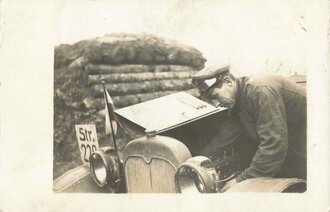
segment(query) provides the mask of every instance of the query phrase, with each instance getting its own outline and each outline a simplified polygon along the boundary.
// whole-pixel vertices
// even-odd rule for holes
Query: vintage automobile
[[[125,130],[138,136],[127,144],[122,154],[118,154],[117,150],[111,146],[103,147],[93,152],[89,158],[89,162],[71,170],[54,180],[53,188],[54,192],[80,192],[103,193],[221,193],[221,189],[227,181],[234,178],[236,174],[248,167],[256,149],[254,142],[225,143],[225,141],[221,144],[219,154],[211,158],[207,155],[200,155],[200,150],[204,148],[216,134],[219,126],[228,112],[226,108],[217,108],[184,92],[180,92],[116,110],[116,116]],[[302,179],[290,178],[256,178],[240,182],[225,192],[305,192],[307,183]],[[290,78],[305,87],[306,81],[304,76],[297,75]]]

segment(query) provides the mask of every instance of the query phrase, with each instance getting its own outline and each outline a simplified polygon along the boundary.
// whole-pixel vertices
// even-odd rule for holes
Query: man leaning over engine
[[[205,98],[220,106],[228,108],[230,113],[236,115],[239,119],[240,123],[232,122],[238,128],[243,128],[253,140],[257,142],[258,147],[248,168],[231,181],[227,182],[223,190],[224,191],[239,182],[250,178],[261,177],[294,177],[306,179],[306,117],[307,113],[306,90],[305,88],[279,75],[265,75],[249,77],[243,77],[235,78],[229,71],[229,66],[217,68],[207,68],[200,71],[193,76],[193,84],[200,89],[203,98]],[[228,138],[228,134],[221,137],[228,139],[237,139],[237,134],[232,138]],[[207,155],[208,147],[202,153]],[[239,129],[234,132],[241,132]]]

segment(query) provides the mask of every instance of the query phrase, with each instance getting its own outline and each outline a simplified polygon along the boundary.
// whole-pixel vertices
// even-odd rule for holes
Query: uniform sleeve
[[[279,171],[287,155],[288,143],[288,132],[287,127],[285,106],[282,97],[279,92],[270,87],[262,86],[251,90],[248,96],[248,101],[253,109],[252,114],[255,121],[258,141],[259,144],[256,152],[249,167],[236,178],[238,182],[246,179],[258,177],[272,177]]]

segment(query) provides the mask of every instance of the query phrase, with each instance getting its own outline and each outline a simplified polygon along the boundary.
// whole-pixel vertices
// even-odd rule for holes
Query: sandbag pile
[[[199,69],[203,68],[206,60],[198,50],[192,47],[180,44],[173,40],[165,39],[147,34],[107,34],[103,37],[97,38],[92,41],[89,46],[85,49],[84,54],[88,61],[95,64],[168,64],[187,65]]]
[[[83,66],[89,63],[96,64],[110,64],[114,65],[123,64],[169,64],[186,65],[199,69],[203,68],[206,61],[201,52],[194,48],[186,45],[183,45],[173,40],[167,39],[152,35],[143,33],[139,34],[115,33],[111,33],[101,37],[99,37],[78,42],[72,45],[64,44],[55,47],[55,58],[54,69],[75,64],[78,64]]]

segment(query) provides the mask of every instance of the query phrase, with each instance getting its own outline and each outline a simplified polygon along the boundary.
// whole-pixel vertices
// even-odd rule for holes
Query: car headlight
[[[118,191],[121,183],[121,165],[120,160],[117,153],[114,148],[110,147],[103,147],[93,153],[90,157],[90,167],[93,178],[96,184],[100,187],[110,186],[115,192]]]
[[[176,191],[179,193],[213,193],[218,191],[218,185],[219,177],[212,162],[209,158],[202,156],[197,156],[189,159],[187,161],[180,165],[176,172],[175,177],[175,181]]]

